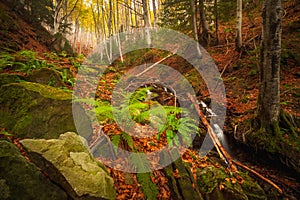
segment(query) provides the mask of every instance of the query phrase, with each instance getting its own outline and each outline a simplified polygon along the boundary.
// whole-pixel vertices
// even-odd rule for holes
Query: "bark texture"
[[[283,0],[265,0],[264,2],[262,15],[263,19],[262,39],[261,48],[261,54],[260,77],[259,93],[258,106],[258,117],[260,120],[261,126],[266,128],[273,127],[278,127],[278,123],[280,112],[280,92],[279,88],[280,84],[280,68],[281,46],[282,23],[283,11]]]

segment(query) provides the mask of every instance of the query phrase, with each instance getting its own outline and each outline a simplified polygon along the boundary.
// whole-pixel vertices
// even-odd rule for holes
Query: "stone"
[[[112,178],[109,175],[104,165],[92,156],[85,146],[86,142],[84,138],[72,132],[63,133],[58,139],[52,139],[48,140],[42,139],[25,139],[20,141],[21,143],[28,152],[34,163],[49,175],[50,179],[64,188],[68,195],[75,199],[115,199],[116,195],[115,190],[113,187],[114,183]]]
[[[12,74],[0,74],[0,88],[3,85],[11,83],[14,83],[22,81],[22,77],[18,76],[20,75]]]
[[[84,132],[88,134],[92,133],[92,129],[90,121],[83,108],[79,105],[74,107],[72,114],[72,94],[60,89],[49,86],[36,83],[26,82],[21,82],[19,83],[14,83],[3,85],[0,89],[0,127],[5,127],[7,131],[19,138],[43,138],[47,139],[52,138],[58,138],[59,135],[68,131],[79,132]],[[80,116],[76,122],[77,130],[74,123],[73,113]]]
[[[54,199],[61,200],[68,199],[67,194],[63,190],[53,183],[44,175],[40,171],[35,165],[27,161],[24,156],[22,156],[18,148],[13,144],[8,141],[0,140],[0,199],[19,200],[17,199],[30,200]]]
[[[58,72],[52,69],[46,68],[42,68],[38,70],[33,72],[25,78],[26,81],[39,83],[42,84],[51,86],[56,87],[64,87],[65,85],[62,80]]]

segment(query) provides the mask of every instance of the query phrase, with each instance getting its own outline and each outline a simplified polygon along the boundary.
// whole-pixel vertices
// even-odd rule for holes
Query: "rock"
[[[222,167],[217,168],[213,166],[208,166],[202,169],[197,169],[197,184],[201,192],[201,193],[205,195],[205,199],[210,200],[218,199],[223,200],[265,200],[267,199],[265,194],[262,188],[247,175],[240,173],[238,175],[243,178],[244,183],[239,183],[235,177],[226,172],[224,168]]]
[[[5,127],[7,131],[14,134],[20,138],[58,138],[59,135],[68,131],[76,131],[76,130],[73,118],[73,114],[79,115],[81,117],[76,122],[79,134],[83,129],[86,134],[93,133],[89,119],[85,113],[84,109],[79,105],[74,107],[73,113],[72,113],[72,94],[64,91],[60,89],[36,83],[26,82],[22,82],[20,83],[14,83],[3,85],[0,89],[0,127]]]
[[[64,35],[60,33],[56,33],[53,37],[53,40],[50,46],[51,46],[51,50],[54,51],[59,52],[57,53],[64,51],[68,54],[71,55],[75,54],[74,53],[70,44],[68,40],[69,39],[65,39],[67,38],[63,36]]]
[[[68,199],[67,195],[64,191],[54,184],[40,172],[38,168],[33,164],[25,159],[21,154],[19,150],[16,146],[9,142],[4,140],[0,140],[0,199],[5,199],[16,200],[20,199],[27,200],[53,199],[61,200]]]
[[[184,199],[188,200],[191,199],[195,199],[199,200],[203,199],[198,187],[197,188],[196,182],[189,168],[185,166],[181,158],[180,158],[168,166],[163,169],[164,172],[169,182],[169,186],[171,190],[171,195],[173,199]],[[177,157],[178,152],[177,149],[175,153],[174,151],[168,155],[163,155],[164,159],[168,159],[167,157],[171,155],[173,157]],[[178,172],[178,176],[176,178],[174,175],[175,170],[176,171]]]
[[[73,199],[115,199],[116,195],[113,185],[113,179],[108,174],[104,165],[92,157],[84,144],[86,142],[85,139],[72,132],[64,133],[57,139],[52,139],[48,140],[42,139],[27,139],[21,140],[21,143],[29,153],[34,163],[47,173],[51,179],[62,187]]]
[[[13,74],[0,74],[0,88],[3,85],[11,83],[14,83],[22,81],[21,77],[19,75]]]
[[[47,68],[42,68],[42,69],[35,71],[31,74],[25,78],[26,81],[39,83],[42,84],[57,87],[61,87],[65,86],[58,72],[54,70]]]

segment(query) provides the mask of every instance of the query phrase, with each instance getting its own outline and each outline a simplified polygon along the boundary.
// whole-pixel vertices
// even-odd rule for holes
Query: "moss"
[[[197,184],[199,187],[201,192],[207,197],[206,199],[248,199],[266,199],[265,194],[261,187],[246,174],[241,172],[235,174],[231,174],[226,171],[223,167],[217,168],[213,166],[209,166],[205,168],[197,170]],[[242,177],[244,181],[243,183],[236,181]]]
[[[3,85],[0,89],[0,126],[15,134],[21,138],[29,137],[30,138],[57,138],[62,133],[69,131],[76,131],[72,111],[72,98],[71,94],[63,91],[63,90],[36,83],[26,82],[14,83]],[[78,110],[77,114],[78,114],[84,118],[84,110]],[[88,120],[82,126],[86,129],[90,126]]]
[[[274,123],[268,128],[262,127],[257,123],[257,118],[253,118],[250,120],[246,121],[239,125],[241,130],[245,130],[246,134],[242,134],[243,139],[239,141],[241,141],[245,144],[255,149],[266,153],[270,157],[274,159],[275,161],[279,161],[283,164],[291,168],[300,174],[300,142],[299,131],[296,124],[295,124],[292,116],[285,112],[281,111],[279,121]]]
[[[45,85],[43,85],[36,83],[23,82],[17,84],[18,86],[26,88],[28,90],[39,93],[41,95],[46,98],[49,98],[59,100],[68,100],[72,98],[72,94],[66,92],[60,89]]]
[[[0,74],[0,86],[7,84],[18,82],[22,81],[20,76],[13,74]]]
[[[46,140],[44,139],[29,139],[21,140],[21,143],[32,157],[33,162],[46,172],[53,181],[58,183],[63,188],[75,199],[93,199],[115,199],[115,191],[113,187],[113,179],[108,174],[106,170],[102,170],[98,161],[96,161],[86,148],[82,142],[82,138],[75,133],[69,132],[64,134],[63,134],[57,139]],[[67,180],[65,181],[59,181],[61,180]],[[76,194],[73,193],[74,190]]]

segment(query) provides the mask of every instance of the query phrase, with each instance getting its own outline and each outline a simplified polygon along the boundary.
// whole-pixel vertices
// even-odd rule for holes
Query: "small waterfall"
[[[220,128],[218,124],[214,124],[213,123],[212,128],[217,135],[218,138],[225,149],[230,155],[232,153],[230,147],[229,142],[228,144],[227,138],[224,134],[223,130]],[[206,137],[205,137],[199,152],[200,157],[201,156],[205,156],[214,146],[212,140],[209,135],[210,134],[206,134]],[[201,100],[199,104],[200,104],[202,109],[207,117],[216,117],[217,115],[202,101]]]

